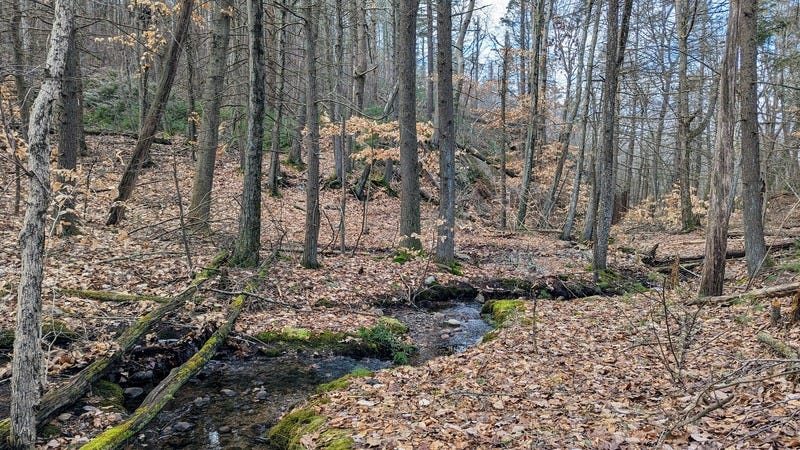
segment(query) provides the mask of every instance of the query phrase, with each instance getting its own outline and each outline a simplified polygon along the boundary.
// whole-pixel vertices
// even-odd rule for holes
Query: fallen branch
[[[96,360],[74,375],[67,382],[48,392],[42,398],[38,407],[37,416],[37,424],[42,425],[53,415],[65,407],[75,402],[88,390],[91,385],[102,377],[111,367],[119,362],[127,351],[133,348],[137,341],[143,336],[168,313],[176,309],[192,297],[197,291],[199,286],[217,272],[217,268],[227,259],[227,252],[222,252],[212,260],[210,267],[200,272],[186,289],[168,302],[163,304],[138,320],[122,333],[116,341],[116,350],[109,355]],[[10,419],[3,419],[0,423],[0,444],[6,443],[10,432]]]
[[[776,339],[773,336],[766,332],[762,332],[757,335],[758,340],[772,349],[777,354],[786,359],[800,359],[800,353],[790,345]]]
[[[113,302],[127,302],[150,301],[158,303],[166,303],[170,301],[170,298],[158,296],[143,295],[135,294],[127,294],[114,292],[78,289],[59,289],[58,292],[64,295],[68,295],[93,300]]]
[[[751,300],[767,298],[783,297],[796,293],[800,288],[800,283],[796,283],[774,286],[766,288],[749,291],[744,293],[724,295],[720,296],[702,297],[691,300],[686,304],[690,305],[728,305],[737,299],[746,299]]]
[[[674,262],[674,255],[660,258],[656,258],[654,251],[651,259],[647,258],[643,258],[643,262],[644,262],[652,267],[659,267],[667,265],[672,265]],[[795,240],[786,240],[784,241],[776,242],[768,245],[768,251],[773,251],[785,249],[793,247],[795,244]],[[690,263],[701,263],[704,259],[704,255],[692,255],[690,256],[683,256],[679,258],[679,263],[683,265]],[[726,259],[743,258],[746,253],[744,249],[740,250],[728,250],[726,253]]]
[[[247,295],[243,293],[235,298],[231,303],[225,321],[196,353],[183,364],[176,368],[149,393],[142,403],[126,421],[102,433],[83,446],[80,450],[113,449],[118,448],[145,427],[164,407],[173,398],[175,393],[190,379],[196,375],[208,361],[212,359],[220,345],[225,342],[244,306]],[[266,261],[254,279],[249,283],[245,291],[250,294],[257,289],[266,275],[269,265]]]
[[[138,133],[118,131],[108,130],[85,130],[84,134],[88,135],[105,136],[120,136],[138,140]],[[172,145],[172,141],[164,138],[154,137],[153,139],[153,143],[165,145]]]

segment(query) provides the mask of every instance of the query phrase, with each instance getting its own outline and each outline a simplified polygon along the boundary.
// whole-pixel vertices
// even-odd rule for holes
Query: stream
[[[392,362],[373,358],[358,358],[312,352],[299,352],[273,357],[260,355],[243,358],[223,355],[207,364],[200,373],[182,388],[156,418],[130,443],[132,448],[183,449],[263,449],[268,447],[261,436],[285,413],[314,393],[318,385],[338,378],[359,367],[371,370],[378,370],[390,367]],[[434,357],[461,352],[479,343],[485,333],[492,329],[480,316],[481,303],[451,303],[448,307],[434,311],[409,307],[387,309],[386,314],[408,325],[410,337],[419,350],[410,360],[410,364],[419,364]],[[127,408],[136,408],[136,402],[128,402]]]

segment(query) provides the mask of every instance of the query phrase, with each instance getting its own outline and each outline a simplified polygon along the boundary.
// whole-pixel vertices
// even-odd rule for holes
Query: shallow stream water
[[[371,358],[356,359],[344,356],[303,352],[272,357],[258,356],[243,358],[232,356],[223,356],[209,363],[198,376],[185,385],[167,406],[131,444],[131,448],[176,449],[251,449],[267,448],[262,436],[283,414],[315,392],[316,386],[343,376],[359,366],[373,371],[390,367],[392,362]],[[419,364],[434,357],[460,352],[480,342],[482,336],[492,328],[480,318],[480,303],[455,303],[448,307],[435,311],[413,308],[391,309],[387,314],[409,325],[409,333],[419,352],[411,358],[411,364]]]

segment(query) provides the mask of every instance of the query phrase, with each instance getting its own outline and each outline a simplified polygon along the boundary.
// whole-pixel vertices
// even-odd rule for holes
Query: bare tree
[[[191,224],[206,228],[210,219],[210,212],[214,172],[219,132],[220,110],[224,88],[224,82],[227,66],[226,62],[230,32],[230,26],[233,4],[232,0],[215,0],[213,4],[213,21],[211,33],[209,69],[203,95],[203,107],[204,111],[199,132],[200,137],[193,181],[191,200],[188,217]]]
[[[317,21],[317,9],[314,4],[314,0],[305,0],[305,16],[303,20],[306,38],[306,109],[308,164],[306,190],[306,223],[305,236],[301,266],[314,269],[319,267],[317,246],[318,242],[320,222],[319,197],[319,112],[318,107],[316,53]]]
[[[45,78],[32,107],[28,127],[29,142],[28,161],[29,185],[27,207],[20,235],[21,259],[21,270],[17,296],[16,324],[12,368],[10,417],[11,421],[11,447],[18,449],[34,449],[36,436],[36,409],[40,400],[45,376],[43,352],[41,345],[41,318],[45,231],[45,217],[50,204],[50,148],[48,140],[52,116],[52,110],[60,91],[75,14],[74,0],[58,0],[55,4],[55,10],[50,39],[50,46],[45,64]]]
[[[725,50],[720,68],[719,94],[716,127],[715,147],[712,161],[708,221],[706,229],[705,254],[699,291],[700,295],[718,295],[722,294],[725,270],[725,259],[727,248],[727,239],[730,211],[728,204],[732,189],[734,132],[735,128],[735,101],[736,65],[738,49],[737,40],[737,31],[740,25],[739,21],[741,4],[739,0],[732,0],[727,25]]]
[[[599,165],[600,181],[599,190],[600,200],[597,219],[597,229],[593,255],[595,278],[599,276],[599,271],[606,269],[607,261],[607,254],[614,203],[615,175],[615,133],[617,110],[617,93],[619,81],[619,72],[624,60],[630,17],[633,0],[625,0],[620,19],[619,0],[609,0],[607,8],[606,57],[605,77],[603,85],[603,135],[601,151],[598,159]]]
[[[400,0],[398,4],[398,61],[397,66],[399,88],[398,113],[400,132],[400,160],[402,185],[401,192],[401,210],[400,225],[401,245],[410,248],[422,248],[419,236],[421,228],[420,219],[420,198],[419,165],[417,147],[416,122],[416,31],[418,0]]]
[[[164,113],[175,78],[182,49],[191,20],[194,2],[190,0],[182,0],[180,13],[170,46],[164,59],[164,67],[154,101],[150,106],[140,129],[138,139],[132,156],[126,167],[123,175],[118,186],[118,194],[110,211],[106,225],[117,225],[124,217],[124,204],[131,196],[135,187],[137,177],[149,155],[149,150],[153,143],[158,125]]]
[[[439,220],[436,258],[442,263],[451,263],[454,259],[455,209],[455,134],[452,75],[452,33],[451,0],[439,0],[437,4],[437,82],[439,147],[440,195]]]
[[[247,0],[249,45],[249,80],[248,131],[244,173],[242,200],[239,219],[239,231],[231,263],[243,266],[254,266],[258,264],[259,258],[261,226],[261,188],[263,149],[263,119],[265,107],[265,80],[263,18],[263,0]]]

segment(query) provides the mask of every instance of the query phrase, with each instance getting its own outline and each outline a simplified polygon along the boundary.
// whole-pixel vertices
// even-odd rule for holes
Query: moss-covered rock
[[[296,345],[318,348],[337,346],[348,336],[343,333],[338,333],[326,330],[320,333],[316,333],[304,328],[298,328],[286,327],[279,330],[262,332],[256,335],[257,339],[268,344],[275,344]]]
[[[354,441],[352,437],[352,432],[351,430],[336,428],[332,428],[321,433],[317,447],[326,450],[348,450],[354,448]]]
[[[389,317],[381,317],[377,323],[384,325],[393,332],[399,335],[407,333],[409,329],[407,325],[396,319]]]
[[[112,410],[120,412],[125,412],[124,403],[124,392],[121,386],[112,382],[104,380],[100,380],[92,385],[92,393],[96,396],[100,398],[99,406]]]
[[[481,313],[489,316],[489,317],[495,325],[500,326],[504,325],[506,321],[525,310],[525,302],[522,300],[498,299],[500,300],[491,300],[484,303]]]
[[[68,328],[66,324],[58,320],[50,318],[45,318],[42,323],[42,335],[44,340],[48,342],[53,342],[62,345],[79,339],[80,335],[76,332]]]
[[[318,415],[309,407],[299,409],[291,412],[282,418],[279,423],[274,426],[267,432],[266,437],[268,441],[269,448],[277,450],[301,450],[300,439],[304,436],[318,430],[324,425],[327,420],[325,416]]]
[[[350,373],[330,382],[319,385],[316,389],[317,393],[324,393],[347,388],[352,384],[352,379],[355,378],[365,377],[371,375],[373,371],[360,367],[355,367]]]

